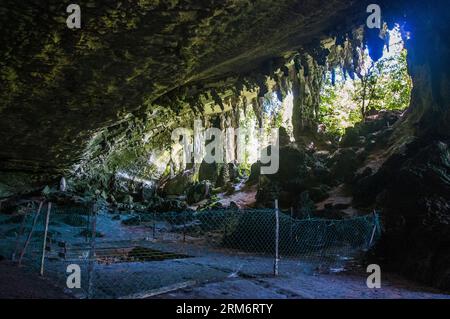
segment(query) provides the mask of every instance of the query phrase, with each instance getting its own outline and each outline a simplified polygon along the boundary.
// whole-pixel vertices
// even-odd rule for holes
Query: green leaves
[[[336,135],[343,135],[345,128],[351,126],[362,120],[366,113],[371,110],[401,110],[406,109],[409,105],[412,86],[412,82],[408,72],[406,59],[407,53],[404,49],[396,53],[386,56],[382,58],[368,67],[367,71],[362,73],[360,78],[353,80],[338,78],[334,87],[332,84],[331,74],[328,74],[321,91],[321,99],[319,109],[319,122],[325,125],[327,134]],[[363,60],[368,58],[367,53],[364,54]]]

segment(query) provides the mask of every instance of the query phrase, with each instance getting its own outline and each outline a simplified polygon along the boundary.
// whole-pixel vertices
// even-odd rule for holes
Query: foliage
[[[361,111],[361,116],[364,118],[368,111],[373,110],[402,110],[408,107],[410,98],[412,83],[407,71],[406,50],[402,50],[400,54],[381,59],[375,63],[372,64],[368,70],[367,74],[363,75],[360,80],[355,81],[355,90],[352,99],[359,107]]]
[[[346,127],[351,126],[360,120],[360,114],[355,104],[349,101],[350,97],[348,87],[345,86],[345,82],[337,83],[333,87],[329,75],[325,80],[325,81],[321,91],[321,99],[318,116],[319,122],[323,124],[327,133],[331,135],[343,135]]]
[[[407,108],[409,104],[412,86],[412,82],[407,69],[407,53],[401,42],[394,44],[398,47],[391,48],[391,52],[386,52],[380,60],[373,62],[366,51],[361,51],[361,71],[355,79],[347,79],[345,71],[338,73],[335,68],[336,81],[333,86],[331,71],[326,75],[321,91],[321,98],[318,117],[320,123],[324,124],[324,130],[327,134],[342,136],[346,128],[364,119],[370,110],[402,110]]]

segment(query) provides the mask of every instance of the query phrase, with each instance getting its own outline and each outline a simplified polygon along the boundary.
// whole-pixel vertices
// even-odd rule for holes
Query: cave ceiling
[[[364,1],[331,0],[327,1],[262,0],[252,1],[175,0],[167,1],[80,1],[82,29],[68,29],[66,25],[66,4],[56,1],[2,1],[0,8],[1,34],[0,61],[0,182],[12,188],[21,183],[28,184],[35,178],[40,179],[55,176],[68,169],[83,158],[92,136],[108,127],[114,127],[132,117],[147,118],[159,101],[221,85],[229,79],[234,79],[258,72],[264,73],[270,63],[288,57],[299,49],[318,46],[320,41],[348,31],[364,22],[366,15]],[[15,177],[23,175],[19,181],[12,181],[11,174]]]

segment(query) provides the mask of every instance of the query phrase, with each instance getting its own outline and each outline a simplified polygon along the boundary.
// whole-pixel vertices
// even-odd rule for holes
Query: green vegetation
[[[324,124],[324,131],[332,135],[342,135],[347,127],[353,126],[357,122],[364,121],[367,115],[374,110],[405,110],[409,104],[412,86],[412,82],[407,69],[407,53],[403,46],[398,32],[395,28],[391,33],[397,42],[391,45],[390,52],[386,51],[382,58],[376,62],[371,61],[367,51],[361,53],[361,72],[355,72],[358,76],[353,79],[346,78],[346,74],[334,70],[327,74],[321,92],[321,100],[319,110],[319,122]],[[336,73],[336,82],[332,83],[332,72]]]
[[[361,112],[361,117],[364,119],[368,112],[372,110],[402,110],[408,107],[410,99],[412,85],[411,80],[408,74],[406,58],[407,54],[406,50],[402,50],[399,54],[386,58],[382,59],[371,65],[367,73],[361,77],[360,81],[355,81],[355,91],[351,99],[358,105]]]

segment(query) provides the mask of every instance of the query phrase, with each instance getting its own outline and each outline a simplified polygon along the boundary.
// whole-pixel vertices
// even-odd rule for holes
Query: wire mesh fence
[[[26,211],[10,216],[0,216],[0,232],[2,237],[1,254],[41,272],[61,287],[67,288],[68,268],[72,264],[80,268],[81,286],[70,291],[79,298],[138,298],[151,296],[171,289],[208,281],[213,281],[244,274],[248,276],[271,275],[274,271],[274,265],[279,261],[280,272],[298,272],[308,265],[312,267],[338,267],[357,257],[373,245],[380,234],[379,215],[373,214],[338,220],[313,218],[307,219],[297,219],[284,212],[271,209],[231,209],[159,213],[155,212],[118,214],[102,211],[94,212],[93,206],[65,207],[52,206],[49,211],[48,204],[42,206],[38,215],[39,205],[35,205]]]
[[[76,247],[91,242],[92,220],[95,220],[93,212],[92,205],[84,206],[58,207],[49,203],[33,203],[26,208],[12,215],[0,215],[0,228],[2,238],[0,248],[0,253],[18,264],[29,268],[35,272],[53,279],[61,287],[66,287],[67,267],[73,261],[79,264],[83,277],[87,277],[87,271],[89,263],[89,250],[78,255]],[[87,282],[78,290],[83,295],[87,290]]]

